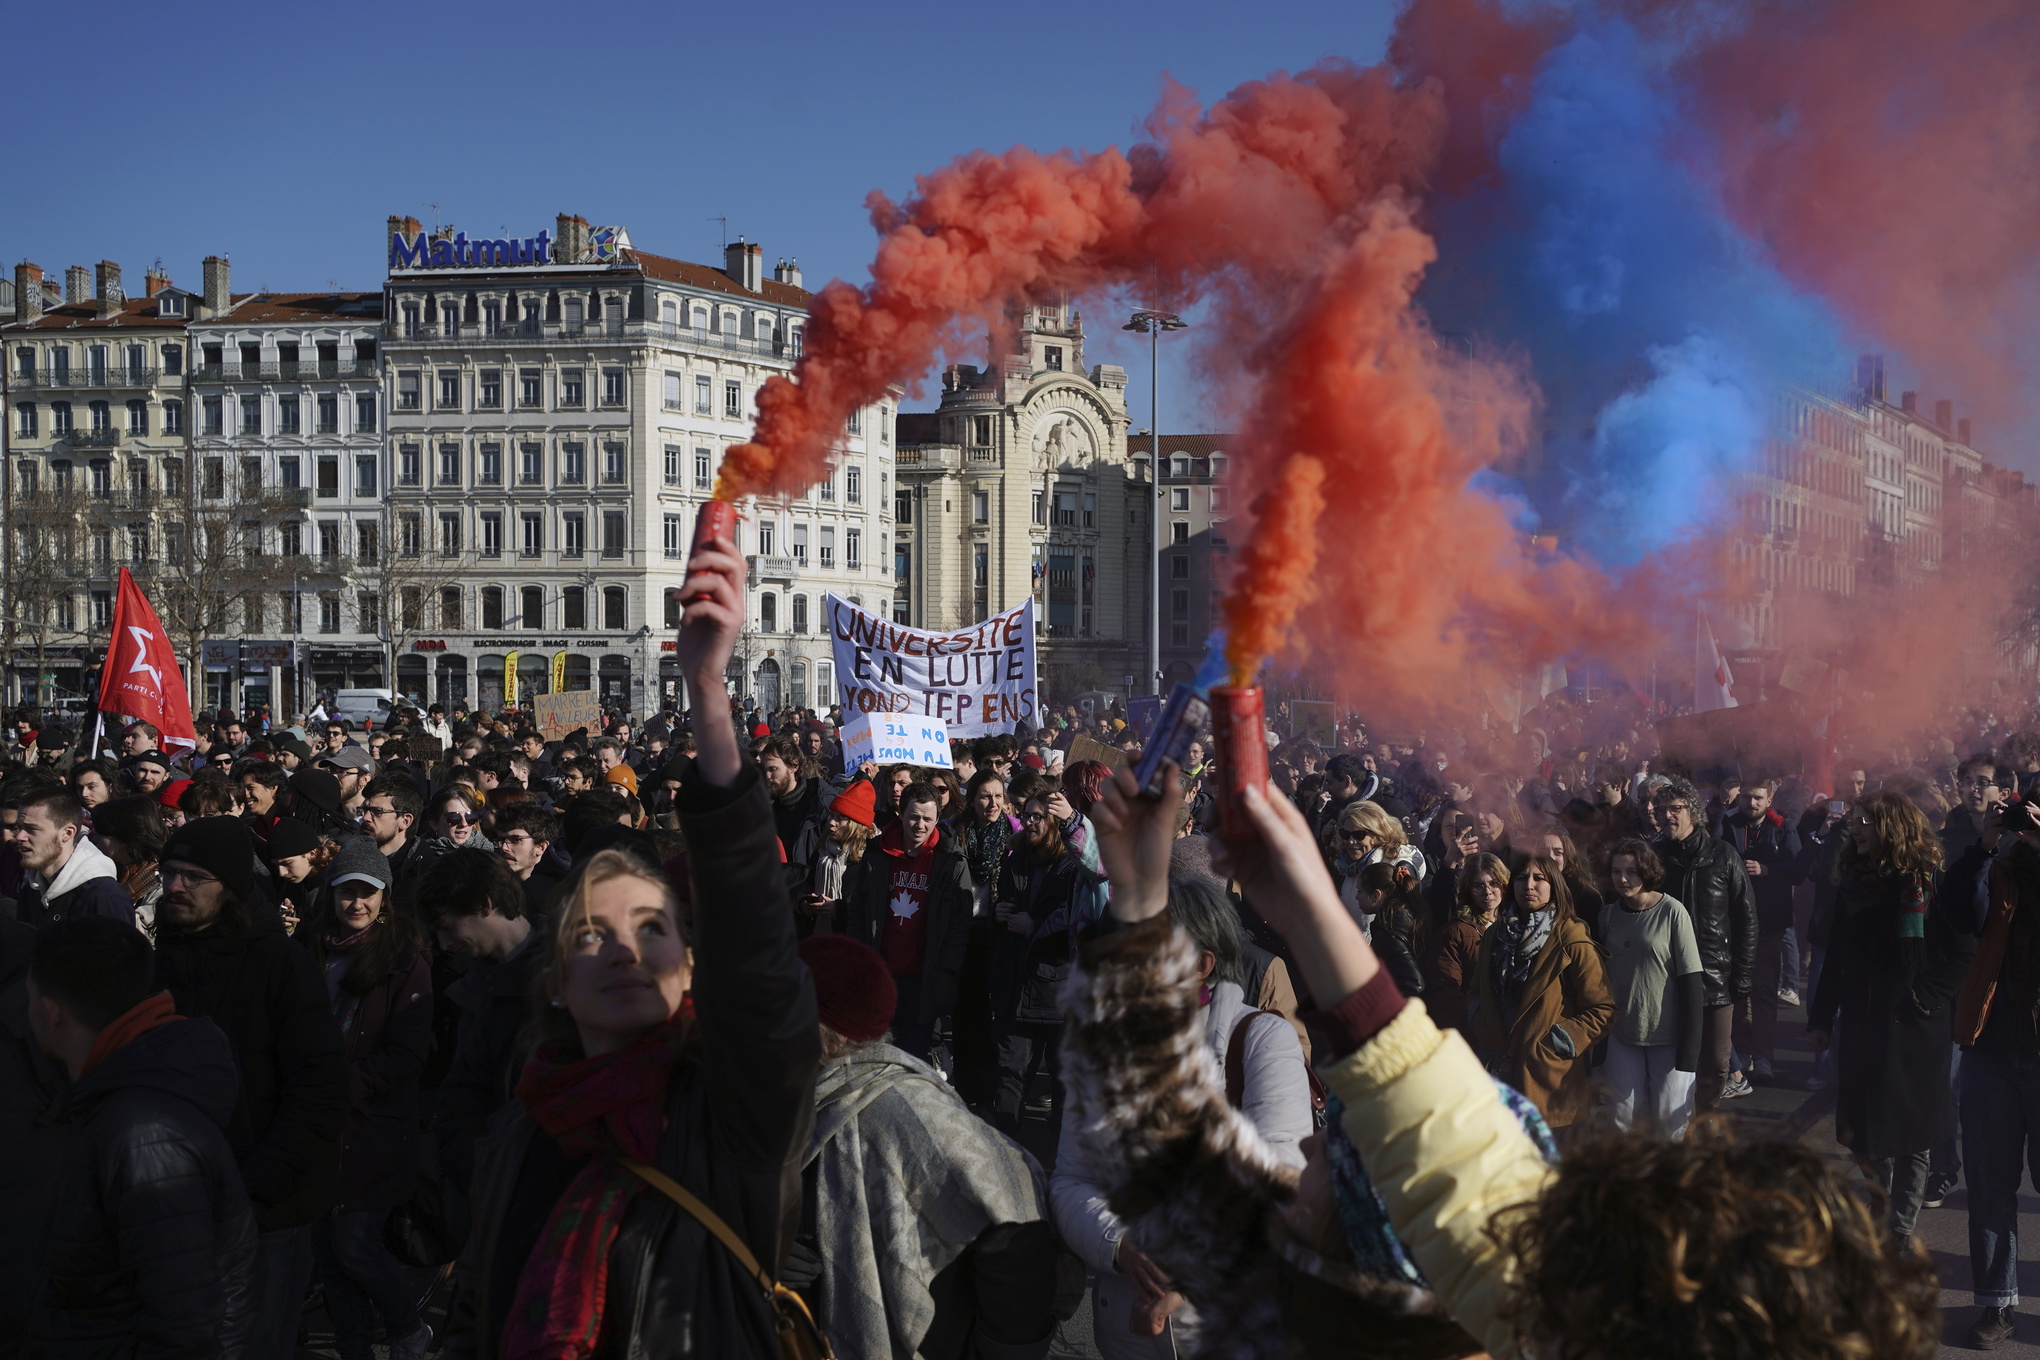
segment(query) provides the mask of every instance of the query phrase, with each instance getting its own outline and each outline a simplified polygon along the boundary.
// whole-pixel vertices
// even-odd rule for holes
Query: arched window
[[[603,629],[613,631],[622,631],[626,626],[626,592],[623,587],[614,586],[603,588]]]
[[[808,597],[804,594],[795,594],[792,598],[792,632],[805,634],[808,630]]]
[[[539,629],[543,627],[543,588],[531,584],[522,588],[520,593],[521,611],[521,626],[526,629]]]
[[[504,625],[504,599],[502,587],[488,586],[481,589],[481,627],[485,629],[501,629]]]
[[[761,593],[759,604],[760,631],[768,633],[777,632],[777,596],[770,592]]]
[[[704,330],[708,329],[709,315],[708,309],[704,306],[694,306],[691,310],[691,327],[696,330]]]
[[[677,327],[677,305],[675,301],[668,299],[662,301],[660,305],[660,318],[663,325],[669,328]]]
[[[562,592],[562,604],[563,612],[562,627],[569,629],[583,629],[587,627],[586,599],[582,586],[566,587]]]

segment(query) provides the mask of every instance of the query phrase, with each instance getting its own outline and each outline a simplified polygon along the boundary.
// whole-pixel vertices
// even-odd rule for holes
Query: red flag
[[[195,747],[195,729],[185,681],[166,631],[144,593],[124,567],[120,573],[109,648],[102,673],[97,705],[101,712],[149,722],[158,729],[165,749]]]

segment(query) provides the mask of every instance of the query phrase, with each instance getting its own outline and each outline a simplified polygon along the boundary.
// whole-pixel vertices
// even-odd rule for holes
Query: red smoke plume
[[[1235,673],[1244,678],[1294,637],[1337,638],[1345,659],[1365,657],[1369,701],[1414,716],[1436,711],[1442,698],[1515,685],[1523,669],[1597,638],[1640,638],[1635,615],[1608,609],[1602,579],[1576,562],[1537,558],[1494,501],[1467,491],[1468,478],[1519,443],[1531,397],[1514,371],[1441,348],[1411,303],[1434,247],[1411,215],[1447,147],[1447,103],[1439,82],[1399,86],[1386,70],[1334,65],[1245,85],[1207,111],[1172,86],[1148,124],[1150,139],[1127,153],[971,155],[921,180],[907,204],[872,200],[882,239],[867,289],[832,282],[817,298],[796,382],[772,380],[761,395],[757,438],[726,461],[719,495],[798,491],[818,478],[849,411],[926,372],[940,349],[999,323],[1010,304],[1044,296],[1130,290],[1207,303],[1226,373],[1212,375],[1241,432],[1234,477],[1263,522],[1243,539],[1225,609]],[[1498,72],[1518,69],[1519,42],[1484,64]],[[1493,11],[1454,0],[1469,15]]]
[[[1721,142],[1723,184],[1731,210],[1795,280],[1824,294],[1864,331],[1901,350],[1932,393],[1959,395],[2000,433],[2033,414],[2029,382],[2039,354],[2031,319],[2040,307],[2040,17],[2029,0],[1825,0],[1754,7],[1747,30],[1706,50],[1692,66],[1705,119]]]

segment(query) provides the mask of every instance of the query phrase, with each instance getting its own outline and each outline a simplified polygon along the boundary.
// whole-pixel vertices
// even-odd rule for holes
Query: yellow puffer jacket
[[[1484,1344],[1494,1360],[1509,1360],[1522,1354],[1505,1315],[1517,1274],[1516,1263],[1489,1236],[1487,1226],[1498,1211],[1536,1199],[1554,1174],[1497,1093],[1493,1082],[1459,1034],[1438,1029],[1418,1000],[1411,999],[1396,1019],[1353,1054],[1319,1070],[1345,1106],[1344,1126],[1385,1203],[1396,1231],[1453,1319]]]

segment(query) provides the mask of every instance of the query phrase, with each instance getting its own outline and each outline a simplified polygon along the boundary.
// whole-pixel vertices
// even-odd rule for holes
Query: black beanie
[[[244,906],[251,903],[254,890],[253,876],[255,851],[253,838],[241,819],[229,816],[212,816],[193,820],[176,829],[165,844],[159,863],[177,861],[191,864],[214,875]]]
[[[278,819],[270,829],[265,848],[265,857],[272,866],[281,860],[311,853],[320,844],[320,837],[312,827],[294,818],[284,817]]]

